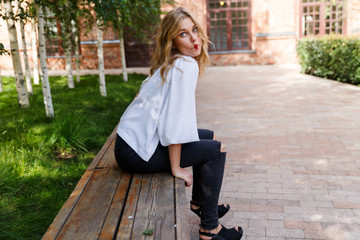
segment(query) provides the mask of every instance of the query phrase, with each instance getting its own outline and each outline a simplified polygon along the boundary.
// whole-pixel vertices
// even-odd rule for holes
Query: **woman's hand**
[[[181,149],[182,144],[171,144],[173,145],[169,145],[169,155],[171,168],[172,174],[175,177],[185,180],[185,186],[190,187],[193,183],[193,177],[192,172],[180,167]]]
[[[175,177],[177,177],[184,180],[185,181],[185,185],[186,187],[190,187],[193,183],[193,176],[192,172],[189,171],[183,168],[180,167],[176,169],[172,169],[172,175]]]

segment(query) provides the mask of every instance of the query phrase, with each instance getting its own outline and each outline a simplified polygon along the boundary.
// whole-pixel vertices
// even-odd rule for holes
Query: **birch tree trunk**
[[[42,8],[42,6],[36,5],[38,23],[39,45],[40,60],[41,68],[41,72],[40,70],[42,84],[43,94],[45,109],[47,117],[54,117],[54,112],[53,108],[51,92],[50,87],[48,73],[46,58],[45,32],[44,29],[44,16]]]
[[[32,47],[33,61],[34,65],[33,72],[33,80],[35,85],[39,85],[39,65],[38,54],[37,41],[36,26],[35,19],[31,19],[32,29],[31,33]]]
[[[26,42],[25,37],[24,23],[23,19],[20,19],[20,30],[21,34],[23,51],[24,57],[24,61],[26,77],[26,83],[27,91],[29,95],[32,95],[33,93],[32,85],[31,76],[28,59]],[[19,6],[21,5],[20,1],[18,1]]]
[[[120,46],[121,63],[122,67],[123,80],[126,82],[128,81],[128,77],[127,73],[126,64],[125,52],[124,43],[123,33],[121,32],[119,32]]]
[[[75,88],[75,87],[73,79],[72,69],[71,58],[71,49],[70,40],[69,42],[69,46],[65,49],[66,57],[66,67],[68,83],[68,87],[71,88]]]
[[[76,57],[75,61],[76,65],[76,81],[79,82],[80,82],[80,52],[79,47],[80,49],[79,42],[79,28],[74,24],[73,26],[75,30],[75,53]]]
[[[28,107],[30,106],[28,97],[26,89],[25,81],[21,64],[21,60],[19,52],[18,43],[17,33],[14,18],[14,14],[12,9],[11,0],[3,0],[4,9],[7,17],[6,19],[9,35],[12,59],[15,77],[19,105],[22,107]]]
[[[103,46],[103,31],[97,25],[97,41],[98,45],[97,52],[98,57],[99,79],[100,92],[102,96],[106,96],[107,95],[106,91],[105,72],[104,65]]]

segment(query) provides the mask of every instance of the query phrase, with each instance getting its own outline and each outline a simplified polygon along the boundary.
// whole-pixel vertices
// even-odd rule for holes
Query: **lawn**
[[[0,239],[40,239],[72,191],[89,164],[104,143],[119,120],[122,113],[138,91],[141,82],[146,76],[138,74],[130,74],[128,83],[123,82],[121,76],[106,76],[108,97],[100,97],[98,76],[82,76],[80,83],[76,83],[75,89],[67,88],[67,77],[51,77],[50,82],[55,115],[54,119],[46,118],[41,86],[33,85],[34,95],[30,97],[30,108],[22,108],[18,106],[14,79],[9,77],[3,77],[4,92],[0,93]]]

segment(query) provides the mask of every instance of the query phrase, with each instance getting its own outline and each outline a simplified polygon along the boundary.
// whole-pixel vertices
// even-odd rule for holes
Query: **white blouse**
[[[160,73],[160,69],[157,69],[154,74],[143,81],[138,97],[130,104],[122,116],[117,131],[118,135],[145,161],[149,161],[156,149],[159,142],[164,146],[168,146],[172,144],[180,144],[199,141],[197,126],[195,100],[195,92],[199,70],[197,62],[192,57],[186,56],[181,56],[175,60],[174,66],[169,70],[166,80],[163,85]]]

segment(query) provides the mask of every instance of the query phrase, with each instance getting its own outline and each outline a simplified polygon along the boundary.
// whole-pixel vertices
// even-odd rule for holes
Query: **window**
[[[62,38],[62,34],[64,34],[64,24],[61,23],[55,16],[52,12],[47,9],[47,11],[45,11],[45,21],[46,43],[46,55],[49,57],[64,57],[65,53],[64,47],[64,43]],[[73,22],[71,28],[72,33],[70,37],[70,40],[72,44],[71,49],[71,54],[75,56],[75,45],[74,47],[75,39],[75,30]],[[79,51],[81,51],[81,48],[79,48]]]
[[[46,54],[47,56],[56,57],[63,56],[64,54],[64,50],[62,46],[62,42],[59,36],[61,36],[61,27],[60,22],[53,17],[49,17],[47,18],[46,19],[45,27],[46,37]]]
[[[317,35],[334,34],[344,34],[345,30],[344,23],[344,0],[301,0],[301,36]]]
[[[210,51],[220,51],[243,50],[250,48],[250,0],[226,0],[222,1],[216,0],[208,0],[208,28],[210,39],[215,46],[215,48],[210,45]]]

